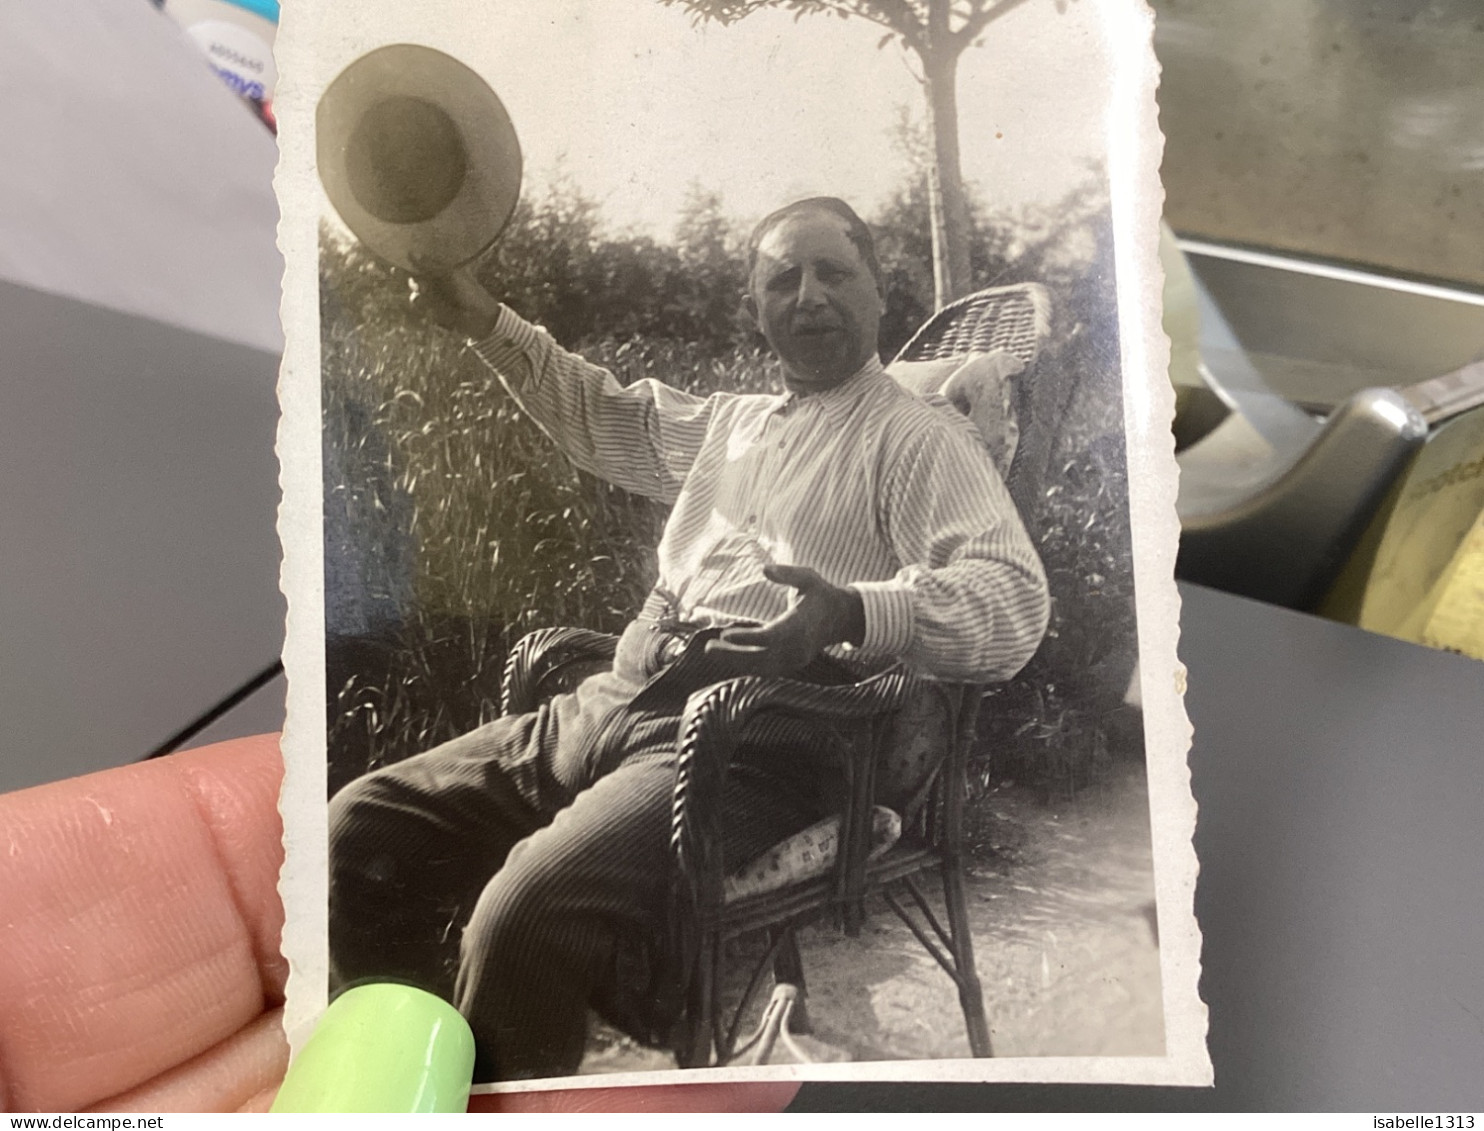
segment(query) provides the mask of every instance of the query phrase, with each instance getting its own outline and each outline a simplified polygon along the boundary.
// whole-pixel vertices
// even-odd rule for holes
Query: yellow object
[[[1484,407],[1451,420],[1430,437],[1400,484],[1394,489],[1321,611],[1327,615],[1384,634],[1484,658],[1484,537],[1480,525],[1484,511]]]
[[[347,990],[329,1004],[310,1038],[292,1062],[271,1109],[274,1113],[461,1113],[466,1111],[475,1061],[475,1041],[469,1025],[451,1004],[421,989],[397,983],[363,983]]]
[[[1428,646],[1454,651],[1484,661],[1484,512],[1482,512],[1458,550],[1448,570],[1439,583],[1431,615],[1422,634],[1422,642]]]

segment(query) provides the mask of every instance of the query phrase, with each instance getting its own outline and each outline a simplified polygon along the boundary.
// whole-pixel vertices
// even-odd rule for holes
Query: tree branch
[[[915,0],[659,0],[666,6],[680,6],[697,24],[712,21],[726,25],[737,22],[761,9],[774,8],[793,11],[796,16],[832,12],[844,16],[854,16],[881,27],[899,36],[915,51],[921,54],[926,46],[923,21]]]
[[[1004,0],[986,9],[978,8],[978,0],[976,0],[974,13],[966,18],[964,25],[951,37],[959,50],[966,48],[989,25],[1023,4],[1027,0]]]
[[[858,0],[853,6],[861,17],[899,34],[914,51],[921,52],[923,45],[923,24],[916,9],[910,0]]]
[[[966,22],[974,16],[983,6],[983,0],[964,0],[953,3],[950,8],[950,16]]]
[[[726,25],[736,22],[762,8],[778,6],[777,0],[659,0],[664,6],[678,6],[691,16],[693,23],[698,24],[711,21]]]

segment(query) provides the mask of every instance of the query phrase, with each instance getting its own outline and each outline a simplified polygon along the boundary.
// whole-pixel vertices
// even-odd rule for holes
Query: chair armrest
[[[616,636],[584,629],[567,627],[537,630],[521,638],[509,653],[502,678],[501,716],[522,714],[535,710],[542,698],[541,689],[545,682],[578,665],[592,665],[613,660],[618,640]]]
[[[736,747],[748,725],[765,711],[817,722],[879,719],[904,705],[919,681],[898,667],[858,683],[838,686],[820,686],[787,679],[748,677],[731,679],[695,693],[686,704],[680,728],[672,812],[671,848],[674,861],[671,907],[672,932],[683,954],[691,954],[686,939],[696,923],[697,914],[720,906],[724,872],[721,854],[722,791]]]

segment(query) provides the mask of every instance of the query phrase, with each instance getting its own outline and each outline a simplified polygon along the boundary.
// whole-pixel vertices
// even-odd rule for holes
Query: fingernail
[[[348,989],[329,1005],[314,1032],[291,1065],[271,1110],[275,1112],[372,1112],[449,1113],[466,1111],[474,1063],[474,1038],[466,1021],[451,1005],[426,991],[396,983],[371,983]]]

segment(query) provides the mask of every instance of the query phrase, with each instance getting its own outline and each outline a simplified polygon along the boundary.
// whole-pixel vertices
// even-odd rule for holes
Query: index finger
[[[277,798],[281,769],[276,737],[263,735],[0,797],[5,865],[0,871],[0,1107],[73,1111],[139,1084],[219,1043],[281,999],[286,967],[277,950],[282,917],[276,886],[281,850]]]

